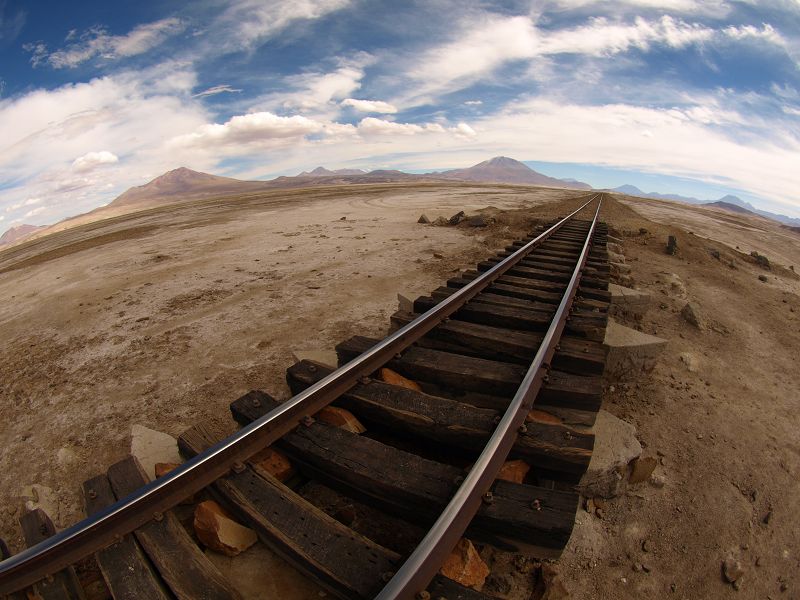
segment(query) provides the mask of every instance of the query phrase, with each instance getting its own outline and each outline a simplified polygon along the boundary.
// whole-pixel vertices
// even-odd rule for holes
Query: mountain
[[[260,190],[268,187],[267,182],[260,181],[244,181],[195,171],[182,167],[166,173],[141,186],[132,187],[111,202],[108,207],[115,208],[138,205],[157,203],[166,203],[180,199],[197,198],[237,194]]]
[[[38,226],[27,224],[21,224],[21,225],[10,227],[0,238],[0,246],[5,246],[21,242],[30,237],[37,232],[48,227],[46,226]]]
[[[800,226],[800,218],[795,218],[780,214],[758,209],[751,204],[734,195],[727,195],[715,201],[704,200],[700,200],[696,198],[670,194],[647,193],[634,186],[626,184],[610,190],[628,195],[665,200],[675,200],[692,204],[714,206],[737,212],[747,212],[777,221],[783,224],[796,227]],[[736,210],[740,208],[743,210]]]
[[[463,181],[521,184],[530,184],[550,187],[567,188],[591,189],[590,185],[580,182],[574,183],[546,176],[530,168],[522,162],[506,157],[499,156],[464,169],[457,169],[430,174],[438,178]]]
[[[694,204],[701,204],[705,202],[692,197],[688,197],[675,194],[663,194],[651,192],[645,192],[633,185],[626,184],[610,190],[628,195],[665,200],[674,200]]]
[[[703,206],[708,207],[712,207],[719,208],[733,212],[744,214],[748,214],[758,216],[757,213],[752,210],[749,210],[740,205],[720,200],[718,201],[705,203]]]
[[[305,171],[301,172],[297,177],[319,177],[326,176],[349,175],[364,175],[366,172],[360,169],[345,169],[329,170],[321,166],[309,172]]]

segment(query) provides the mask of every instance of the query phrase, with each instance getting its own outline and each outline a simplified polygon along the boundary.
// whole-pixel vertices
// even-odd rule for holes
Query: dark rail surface
[[[580,255],[558,308],[533,360],[519,388],[485,447],[454,496],[421,542],[375,600],[412,600],[425,590],[465,531],[475,515],[504,463],[543,383],[547,380],[547,375],[560,338],[565,327],[592,242],[602,201],[600,199]]]
[[[441,302],[396,331],[367,351],[249,425],[183,464],[163,477],[151,482],[105,509],[40,543],[0,562],[0,594],[10,594],[87,557],[167,511],[188,497],[206,487],[293,429],[303,417],[316,413],[384,364],[427,334],[516,265],[601,194],[592,194],[587,202]],[[482,463],[486,450],[444,513],[450,516],[453,503],[464,504],[467,508],[458,509],[458,514],[474,513],[474,499],[464,498],[468,488],[487,489],[498,469],[491,470],[491,476],[479,473],[477,465]],[[523,384],[541,386],[541,362],[535,373],[532,366]],[[496,430],[518,428],[517,416],[509,411]],[[558,314],[568,311],[574,291],[572,284],[568,302],[566,294]],[[515,397],[512,407],[534,402],[533,397]],[[437,553],[450,542],[453,535],[448,535],[445,542],[437,544]],[[504,442],[491,452],[509,453]],[[585,263],[588,246],[587,241],[579,266]],[[549,363],[552,357],[552,349],[542,360]],[[381,594],[380,598],[413,597]],[[499,445],[493,436],[487,448]],[[426,574],[432,562],[424,561]],[[573,285],[579,275],[579,268],[573,276]],[[413,579],[418,583],[428,575]],[[488,460],[490,470],[496,461]],[[458,537],[452,539],[450,550]],[[386,589],[391,593],[392,583]]]

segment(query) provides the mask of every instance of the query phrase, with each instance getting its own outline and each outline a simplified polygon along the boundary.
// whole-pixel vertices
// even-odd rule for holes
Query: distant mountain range
[[[143,185],[130,188],[107,205],[84,214],[71,217],[50,226],[17,225],[4,233],[0,239],[0,247],[6,246],[82,224],[139,210],[187,200],[257,193],[268,190],[328,185],[343,185],[419,181],[451,181],[529,185],[582,190],[592,190],[589,184],[572,179],[557,179],[541,174],[516,159],[498,156],[467,168],[420,174],[413,174],[395,170],[375,170],[367,172],[360,169],[346,169],[330,170],[320,166],[310,171],[304,171],[296,176],[283,176],[267,181],[246,181],[199,172],[183,167],[168,172]],[[726,196],[716,201],[705,201],[673,194],[646,193],[631,184],[609,190],[640,197],[687,202],[740,212],[746,211],[778,221],[790,226],[800,226],[800,220],[759,210],[736,196]]]
[[[715,201],[709,200],[701,200],[693,197],[689,197],[672,194],[664,194],[644,192],[635,186],[629,185],[624,185],[611,190],[612,191],[634,196],[665,200],[674,200],[692,204],[714,207],[740,213],[749,213],[771,219],[790,226],[800,226],[800,218],[794,218],[784,215],[758,209],[751,204],[734,195],[727,195]]]

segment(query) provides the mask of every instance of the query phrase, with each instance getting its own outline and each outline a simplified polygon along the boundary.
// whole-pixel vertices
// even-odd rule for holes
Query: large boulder
[[[631,463],[641,455],[642,448],[636,436],[636,427],[603,410],[599,410],[593,430],[595,442],[590,463],[586,472],[577,487],[577,491],[586,497],[612,498],[623,493],[627,486]]]
[[[607,355],[604,376],[611,381],[630,381],[653,369],[659,356],[667,344],[667,340],[641,332],[618,323],[609,318],[605,333],[604,345],[607,349]]]

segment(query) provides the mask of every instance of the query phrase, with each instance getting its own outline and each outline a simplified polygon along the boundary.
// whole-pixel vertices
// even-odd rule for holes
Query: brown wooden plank
[[[138,528],[135,532],[135,537],[163,579],[177,598],[188,600],[202,599],[206,600],[241,599],[240,595],[198,547],[172,512],[170,511]],[[107,476],[116,497],[121,500],[147,483],[147,476],[135,458],[130,456],[108,468]]]
[[[25,592],[29,598],[34,598],[38,600],[85,600],[85,595],[73,567],[68,567],[36,583]],[[27,546],[31,547],[55,535],[56,530],[49,516],[42,510],[37,508],[22,515],[19,520]]]
[[[521,365],[488,360],[417,347],[411,347],[402,354],[400,359],[394,359],[387,364],[389,368],[419,383],[429,382],[439,387],[487,395],[497,401],[490,408],[504,409],[518,388],[527,369]],[[547,405],[588,410],[599,406],[602,392],[602,384],[600,376],[586,376],[570,375],[552,370],[536,401],[538,406]],[[345,363],[372,347],[378,340],[359,336],[355,336],[335,346],[340,364]]]
[[[537,311],[531,311],[520,307],[496,305],[477,302],[470,302],[458,310],[451,318],[464,321],[520,331],[546,331],[550,324],[550,318]],[[606,313],[589,313],[575,312],[566,323],[565,330],[568,334],[582,336],[591,340],[600,341],[604,340],[607,317]],[[432,308],[443,298],[421,297],[415,300],[413,306],[414,312],[423,313]]]
[[[478,452],[485,446],[501,414],[499,410],[476,407],[453,400],[387,384],[376,380],[369,380],[368,384],[358,384],[336,401],[366,420],[387,426],[404,434],[410,434],[441,444]],[[588,466],[594,441],[593,435],[585,429],[563,425],[555,415],[541,412],[539,420],[528,422],[526,431],[517,437],[510,456],[523,459],[534,467],[566,472],[579,477]],[[300,361],[287,370],[287,380],[295,393],[315,383],[333,370],[327,367],[308,361]]]
[[[546,269],[515,265],[508,270],[507,274],[511,276],[527,278],[542,281],[546,281],[566,284],[570,279],[570,275],[559,273],[554,273]],[[608,286],[608,280],[606,276],[602,278],[594,276],[584,275],[580,281],[581,288],[586,288],[607,290]],[[489,260],[478,263],[477,270],[483,272],[489,270],[497,264],[497,261]]]
[[[529,365],[533,358],[541,342],[543,334],[536,332],[521,332],[451,319],[431,330],[424,338],[417,341],[417,346],[494,360]],[[602,375],[605,363],[606,349],[601,342],[570,336],[563,336],[553,360],[553,367],[568,373],[588,375]],[[393,327],[400,327],[406,325],[420,315],[414,313],[399,311],[391,316]]]
[[[497,279],[498,283],[513,285],[519,287],[545,292],[549,294],[556,294],[556,296],[549,296],[550,301],[547,300],[548,296],[541,296],[539,301],[557,304],[559,303],[566,288],[566,284],[562,284],[521,277],[515,277],[511,275],[505,275]],[[580,284],[576,298],[587,298],[610,303],[611,295],[608,291],[595,288],[581,288]],[[480,273],[475,270],[466,270],[460,274],[464,279],[471,280],[477,277]]]
[[[137,600],[143,598],[158,600],[168,600],[174,597],[167,589],[132,535],[128,534],[118,541],[95,554],[96,560],[108,588],[115,600]],[[83,483],[83,492],[87,516],[91,516],[113,504],[117,500],[106,475],[99,475]]]
[[[554,309],[560,302],[563,296],[560,294],[553,294],[497,281],[486,290],[491,294],[504,296],[552,305]],[[593,310],[597,309],[600,312],[607,312],[610,305],[606,302],[597,300],[589,299],[576,298],[574,305],[578,308],[586,310]],[[457,278],[452,278],[447,281],[447,287],[458,289],[468,284],[471,281],[462,277]]]
[[[464,473],[458,468],[428,460],[321,422],[315,422],[284,437],[279,444],[308,474],[335,488],[343,489],[358,498],[366,497],[383,508],[406,519],[426,524],[432,523],[457,487],[455,479]],[[529,485],[510,484],[495,493],[495,510],[480,507],[467,536],[492,543],[510,551],[519,551],[529,546],[559,550],[567,543],[578,501],[571,493],[550,494],[551,490]],[[231,404],[235,420],[245,425],[279,404],[263,393],[251,392]],[[495,413],[491,415],[473,416],[472,421],[482,421],[473,432],[473,443],[462,446],[480,450],[490,434]],[[552,509],[546,513],[530,510],[531,504],[537,499],[546,503]],[[444,412],[454,415],[454,409],[443,408]],[[375,381],[375,386],[392,387]],[[407,422],[413,419],[410,407]],[[527,506],[528,510],[519,510],[520,504]],[[372,384],[361,388],[374,389]],[[257,398],[257,407],[251,402]]]
[[[334,519],[273,478],[260,476],[249,465],[240,472],[231,474],[217,481],[211,489],[216,497],[235,515],[257,531],[262,540],[288,561],[313,578],[338,598],[348,600],[373,598],[384,585],[384,576],[397,570],[401,561],[400,556],[372,542]],[[185,432],[179,438],[180,451],[187,457],[194,456],[219,440],[208,428],[198,425]],[[482,594],[474,598],[486,600],[486,596]]]

